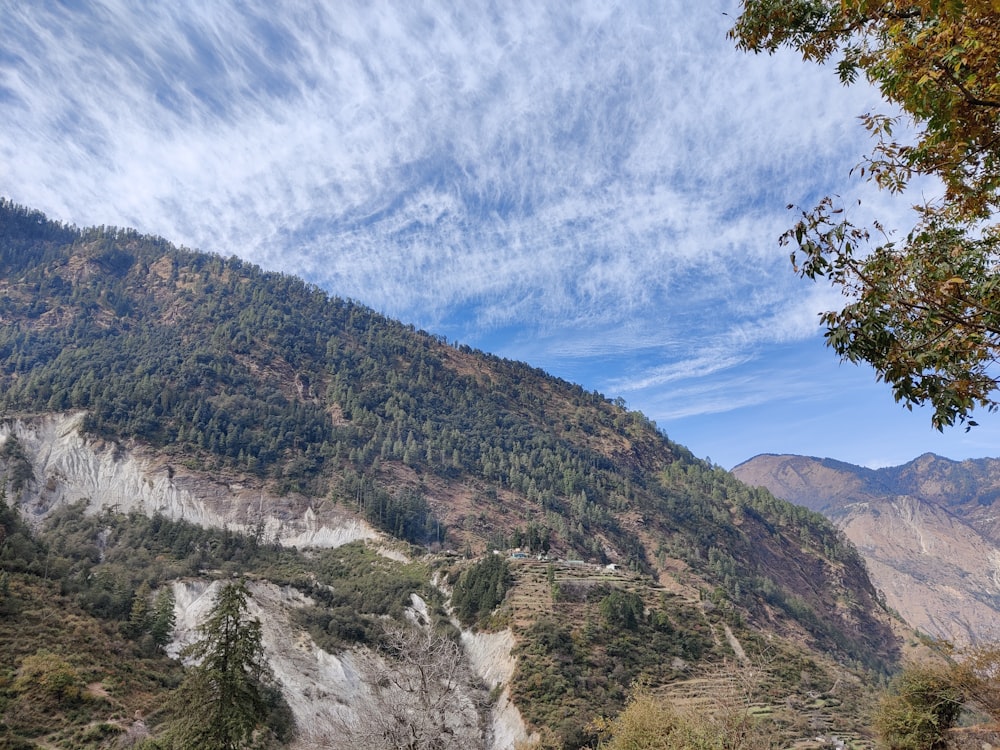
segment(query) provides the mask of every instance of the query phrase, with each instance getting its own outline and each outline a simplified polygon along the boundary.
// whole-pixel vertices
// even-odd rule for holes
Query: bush
[[[894,680],[877,705],[874,717],[874,726],[880,746],[889,750],[926,750],[945,746],[945,732],[954,725],[962,712],[963,696],[961,689],[955,684],[954,676],[948,668],[929,665],[912,665],[905,668]]]
[[[75,702],[80,698],[82,687],[82,679],[76,670],[63,658],[44,649],[40,649],[30,656],[25,657],[18,671],[18,675],[13,685],[15,691],[25,696],[35,696],[42,699],[51,699],[61,704]]]
[[[678,729],[680,721],[676,711],[665,700],[656,698],[644,691],[640,691],[631,698],[627,706],[614,720],[597,723],[597,728],[608,740],[600,744],[601,750],[670,750],[676,746],[672,741],[671,735]]]
[[[595,727],[604,740],[599,745],[600,750],[764,750],[774,746],[766,733],[761,730],[747,713],[744,705],[723,705],[713,713],[677,710],[666,698],[655,696],[641,685],[633,694],[624,710],[613,720],[596,722]]]

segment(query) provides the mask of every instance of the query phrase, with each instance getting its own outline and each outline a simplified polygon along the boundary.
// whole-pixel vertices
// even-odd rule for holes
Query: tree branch
[[[1000,108],[1000,101],[982,99],[974,95],[954,74],[946,65],[939,61],[935,63],[934,67],[941,71],[948,79],[962,94],[965,98],[967,102],[975,106],[980,106],[992,108]]]

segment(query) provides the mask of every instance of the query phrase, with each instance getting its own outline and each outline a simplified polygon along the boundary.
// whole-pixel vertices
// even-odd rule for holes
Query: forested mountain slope
[[[957,462],[928,453],[904,465],[873,470],[836,461],[798,456],[761,455],[734,468],[733,473],[749,484],[765,487],[776,495],[822,512],[835,521],[864,555],[876,586],[885,592],[888,603],[912,625],[936,637],[963,643],[995,641],[999,635],[1000,601],[1000,459],[989,458]]]
[[[890,669],[898,657],[897,644],[856,549],[822,516],[745,485],[663,436],[643,415],[531,367],[447,342],[285,275],[264,272],[239,260],[189,251],[125,229],[63,227],[30,210],[4,201],[0,206],[0,403],[4,416],[2,459],[9,501],[24,504],[40,523],[77,498],[117,529],[127,508],[251,532],[252,553],[221,555],[231,542],[212,542],[175,531],[161,554],[179,559],[177,572],[196,573],[207,564],[246,568],[319,596],[325,590],[301,560],[274,568],[272,545],[335,545],[348,539],[316,534],[317,524],[365,523],[424,552],[454,551],[468,557],[508,547],[601,565],[615,563],[641,583],[639,621],[623,620],[647,646],[669,630],[676,670],[659,668],[655,680],[674,681],[692,662],[720,660],[729,648],[726,627],[751,640],[766,634],[805,654],[830,655],[860,668]],[[655,651],[624,665],[619,685],[599,691],[581,664],[599,674],[615,634],[586,620],[621,584],[563,586],[533,579],[525,568],[496,627],[513,626],[523,653],[513,695],[532,727],[554,726],[571,747],[586,741],[584,726],[570,727],[550,709],[553,699],[580,700],[577,718],[595,715],[597,698],[619,707],[628,682],[657,663]],[[130,461],[139,478],[124,507],[105,498],[109,488],[54,460],[50,440],[38,437],[52,424],[72,424],[80,444],[103,466]],[[343,619],[371,615],[357,602],[337,601],[337,616],[319,614],[330,647],[368,637]],[[190,511],[214,484],[217,515]],[[124,570],[115,574],[125,601],[141,582]],[[520,590],[538,584],[545,607]],[[562,692],[549,689],[556,674],[569,681]]]

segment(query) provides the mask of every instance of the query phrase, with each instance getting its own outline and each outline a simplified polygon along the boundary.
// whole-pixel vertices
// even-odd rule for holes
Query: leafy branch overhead
[[[934,408],[932,422],[937,429],[963,422],[973,427],[971,416],[976,407],[992,411],[998,407],[996,361],[1000,348],[1000,291],[997,210],[1000,205],[1000,4],[986,0],[921,0],[913,3],[884,0],[743,0],[743,12],[729,34],[743,50],[772,53],[782,47],[796,49],[808,62],[835,62],[842,83],[851,84],[863,75],[900,114],[867,113],[861,120],[876,143],[856,172],[892,193],[904,192],[915,177],[933,177],[944,186],[939,198],[914,206],[915,221],[903,240],[877,220],[868,228],[851,222],[838,198],[826,197],[780,238],[792,248],[792,264],[802,277],[830,280],[846,297],[844,308],[823,313],[827,342],[843,359],[871,364],[907,408],[924,403]],[[913,135],[904,141],[896,135],[903,124]]]

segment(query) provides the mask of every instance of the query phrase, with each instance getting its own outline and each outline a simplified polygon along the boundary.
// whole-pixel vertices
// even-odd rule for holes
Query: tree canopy
[[[792,247],[792,264],[803,277],[831,280],[847,296],[845,307],[822,314],[828,344],[847,361],[870,363],[907,409],[920,403],[934,407],[932,422],[937,429],[963,422],[974,426],[971,416],[976,407],[996,411],[998,379],[995,361],[1000,350],[1000,278],[996,213],[1000,202],[1000,4],[994,0],[743,0],[742,12],[730,34],[742,50],[772,53],[784,46],[798,51],[807,62],[834,63],[842,83],[852,84],[862,76],[879,89],[891,113],[867,113],[860,119],[876,141],[871,152],[855,171],[889,192],[902,193],[917,176],[939,178],[941,195],[915,206],[915,223],[907,231],[885,226],[876,220],[866,227],[850,220],[840,200],[829,196],[802,216],[780,239]]]
[[[372,707],[343,723],[344,747],[363,747],[369,750],[480,750],[485,747],[481,712],[488,702],[485,690],[473,677],[463,659],[461,644],[453,638],[428,628],[393,625],[385,626],[380,659],[364,662],[361,668],[365,684],[373,686]]]

